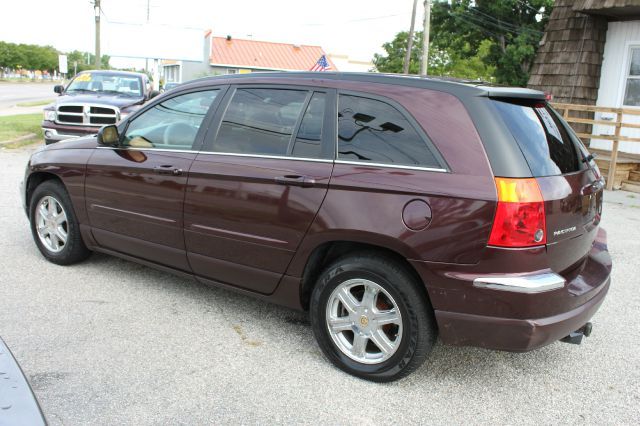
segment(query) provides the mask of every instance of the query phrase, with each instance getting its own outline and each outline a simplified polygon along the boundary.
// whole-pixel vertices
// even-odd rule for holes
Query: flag
[[[310,70],[311,71],[326,71],[330,69],[331,69],[331,67],[324,54],[323,54],[313,66]]]

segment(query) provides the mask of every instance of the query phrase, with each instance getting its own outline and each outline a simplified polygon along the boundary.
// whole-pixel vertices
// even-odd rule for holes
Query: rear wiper
[[[595,159],[596,158],[596,154],[589,154],[589,155],[583,158],[582,161],[585,163],[589,163]]]

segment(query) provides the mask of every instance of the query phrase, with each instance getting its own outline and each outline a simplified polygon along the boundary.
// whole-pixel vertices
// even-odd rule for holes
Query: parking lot
[[[218,423],[398,424],[409,423],[450,424],[468,423],[547,424],[555,423],[639,424],[640,416],[640,196],[622,192],[606,194],[603,225],[608,230],[610,250],[614,260],[613,282],[606,302],[593,319],[594,333],[580,346],[558,343],[524,354],[437,345],[430,359],[410,377],[391,384],[374,384],[348,376],[325,360],[314,340],[306,315],[207,286],[98,253],[80,265],[63,267],[46,262],[35,248],[19,198],[19,184],[31,148],[16,151],[0,150],[0,200],[3,234],[0,246],[0,334],[22,366],[50,424],[189,424]]]

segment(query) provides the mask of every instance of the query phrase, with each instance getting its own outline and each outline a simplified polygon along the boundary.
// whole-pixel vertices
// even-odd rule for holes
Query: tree
[[[21,44],[9,43],[0,41],[0,70],[4,76],[5,70],[10,69],[14,70],[18,69],[46,71],[52,73],[58,69],[59,61],[57,56],[61,53],[52,46],[43,46],[28,44]],[[89,69],[93,69],[94,55],[76,50],[67,54],[68,60],[69,76],[73,76],[74,64],[78,63],[77,72]],[[110,69],[109,63],[110,57],[106,55],[102,55],[101,59],[102,65],[102,69]]]
[[[432,13],[429,66],[429,74],[487,80],[510,85],[526,85],[529,71],[553,4],[552,0],[456,0],[448,2],[438,2],[433,5]],[[398,57],[402,58],[406,50],[407,32],[397,33],[395,40],[383,45],[386,55],[375,55],[373,61],[380,72],[400,72],[402,68],[398,68]],[[422,44],[419,39],[409,68],[411,73],[416,73]]]
[[[94,62],[95,55],[87,52],[83,52],[76,50],[67,53],[67,59],[69,71],[68,76],[70,77],[74,76],[74,69],[77,69],[77,72],[94,69],[96,67],[94,66],[95,60]],[[101,55],[101,69],[105,70],[111,68],[109,64],[110,57],[107,55]]]
[[[495,66],[485,63],[484,59],[489,53],[493,43],[489,40],[483,40],[471,56],[472,47],[467,43],[461,44],[457,49],[445,47],[433,40],[430,43],[430,56],[428,66],[428,75],[435,75],[489,81],[494,81]],[[378,72],[395,73],[401,73],[403,69],[403,60],[406,54],[406,49],[408,38],[408,32],[402,32],[397,34],[393,41],[382,45],[388,55],[374,55],[374,63]],[[422,48],[422,31],[414,34],[414,46],[411,53],[411,58],[409,69],[409,74],[417,74],[420,69],[420,63]]]
[[[26,63],[26,59],[25,52],[18,47],[18,45],[11,43],[0,42],[0,67],[13,69],[22,67]]]

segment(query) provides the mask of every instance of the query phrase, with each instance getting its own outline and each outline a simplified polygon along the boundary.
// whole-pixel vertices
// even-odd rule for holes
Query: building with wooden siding
[[[555,4],[533,65],[529,82],[529,87],[545,91],[553,95],[554,102],[603,106],[640,108],[640,0],[556,0]],[[640,143],[620,142],[620,151],[640,154]],[[591,147],[611,150],[611,141],[591,139]],[[596,126],[592,130],[594,135],[610,134],[611,126]],[[623,128],[623,136],[640,137],[640,129]],[[595,120],[611,120],[615,115],[597,112]],[[640,116],[627,116],[624,120],[640,122]]]

